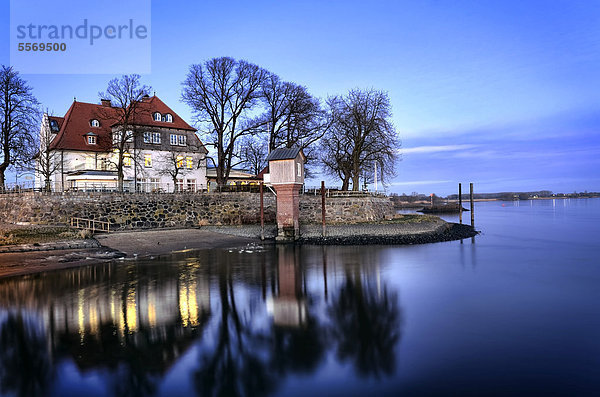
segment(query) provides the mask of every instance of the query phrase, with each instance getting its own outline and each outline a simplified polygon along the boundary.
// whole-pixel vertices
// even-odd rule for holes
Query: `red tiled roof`
[[[74,101],[64,118],[50,116],[50,120],[54,119],[58,121],[60,130],[50,146],[51,150],[58,149],[103,152],[109,151],[112,145],[111,136],[112,128],[119,120],[119,108],[88,103]],[[134,125],[153,126],[193,131],[197,131],[190,126],[157,97],[149,97],[139,104],[139,108],[134,119]],[[173,122],[153,121],[153,115],[156,111],[164,115],[168,113],[172,115]],[[90,132],[97,134],[97,143],[93,145],[88,144],[84,136]],[[99,121],[100,127],[92,127],[90,122],[95,119]],[[201,146],[202,144],[194,133]]]
[[[137,125],[152,126],[158,126],[167,128],[171,128],[194,131],[197,131],[188,124],[171,109],[161,100],[156,96],[149,97],[138,104],[138,111],[136,112],[135,123]],[[154,112],[159,112],[161,115],[172,114],[172,122],[154,121],[153,116]]]

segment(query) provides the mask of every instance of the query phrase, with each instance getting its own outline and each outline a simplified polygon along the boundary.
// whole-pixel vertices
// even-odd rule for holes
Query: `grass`
[[[67,227],[53,226],[23,226],[7,225],[11,227],[5,227],[0,228],[0,246],[26,244],[36,244],[64,240],[69,240],[82,238],[83,236],[80,232]]]

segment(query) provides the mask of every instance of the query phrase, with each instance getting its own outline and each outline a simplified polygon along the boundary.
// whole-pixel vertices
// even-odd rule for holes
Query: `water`
[[[474,239],[418,246],[323,247],[266,247],[262,249],[208,251],[154,260],[95,266],[0,280],[0,394],[67,396],[72,395],[270,395],[293,396],[318,395],[598,395],[600,388],[600,271],[598,236],[600,231],[600,199],[476,203],[476,222],[482,234]]]

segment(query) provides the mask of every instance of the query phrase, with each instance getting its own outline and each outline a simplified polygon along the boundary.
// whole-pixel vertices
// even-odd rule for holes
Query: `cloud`
[[[404,148],[400,149],[401,154],[427,153],[446,152],[450,152],[466,150],[471,149],[477,147],[477,145],[469,144],[461,144],[457,145],[447,145],[425,146],[420,146],[409,148]]]
[[[418,181],[411,181],[393,182],[388,185],[393,186],[408,186],[419,185],[440,184],[452,182],[451,180],[420,180]]]

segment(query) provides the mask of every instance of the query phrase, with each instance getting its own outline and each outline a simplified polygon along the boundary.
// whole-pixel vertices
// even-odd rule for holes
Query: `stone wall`
[[[111,222],[111,228],[120,229],[175,227],[188,227],[202,225],[226,225],[260,223],[259,195],[255,193],[172,194],[119,194],[83,193],[59,195],[45,195],[35,193],[21,196],[0,196],[0,221],[13,223],[20,222],[36,224],[68,224],[70,217],[77,217]],[[395,212],[391,200],[381,197],[359,197],[354,198],[327,198],[326,217],[328,223],[351,223],[380,220],[392,216]],[[302,195],[300,199],[300,223],[321,223],[321,198],[317,196]],[[269,193],[265,195],[265,223],[275,223],[275,196]]]

